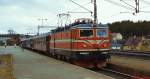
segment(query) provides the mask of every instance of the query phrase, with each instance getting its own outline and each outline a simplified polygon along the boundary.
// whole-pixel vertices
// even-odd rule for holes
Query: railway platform
[[[3,53],[0,49],[0,79],[15,79],[13,78],[12,69],[12,55],[8,53],[4,52]]]
[[[104,75],[100,73],[95,72],[87,69],[76,66],[65,62],[56,60],[52,58],[35,53],[32,52],[24,49],[24,50],[19,47],[11,47],[3,48],[5,47],[0,47],[0,50],[4,52],[8,52],[12,54],[13,56],[13,74],[15,78],[16,79],[114,79],[114,78]]]

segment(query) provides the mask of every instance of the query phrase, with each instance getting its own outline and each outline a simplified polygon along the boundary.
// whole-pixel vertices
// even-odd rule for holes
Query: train
[[[110,51],[110,33],[109,28],[107,25],[101,24],[97,24],[94,28],[93,25],[93,20],[85,18],[81,18],[76,20],[75,21],[75,22],[64,27],[58,27],[55,29],[51,30],[51,32],[47,34],[37,36],[21,40],[22,47],[25,48],[35,50],[52,57],[70,62],[79,66],[87,68],[91,68],[95,67],[100,68],[106,66],[107,62],[107,61],[110,57],[111,56],[107,53]]]

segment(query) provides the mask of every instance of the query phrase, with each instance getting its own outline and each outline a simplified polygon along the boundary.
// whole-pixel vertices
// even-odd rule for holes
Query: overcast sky
[[[9,29],[13,29],[18,33],[25,34],[30,32],[31,33],[36,33],[37,31],[37,26],[41,24],[41,23],[42,22],[37,19],[44,18],[49,19],[46,21],[44,21],[44,25],[55,26],[57,26],[57,20],[58,22],[57,14],[60,13],[64,13],[68,11],[72,11],[76,12],[77,11],[85,12],[87,11],[81,8],[77,5],[68,0],[0,0],[0,33],[7,33],[8,28]],[[150,21],[150,13],[141,12],[135,15],[131,14],[134,12],[134,9],[130,9],[124,8],[123,7],[112,4],[109,0],[97,0],[98,10],[98,21],[105,24],[108,23],[117,22],[115,21],[129,20],[136,21],[141,20],[145,20]],[[150,11],[150,1],[148,0],[140,0],[140,10],[143,11]],[[93,5],[89,2],[91,2],[91,0],[72,0],[82,5],[90,10],[94,9],[93,8]],[[111,0],[128,7],[133,8],[129,6],[130,5],[131,5],[134,6],[135,6],[134,0],[124,0],[122,1],[118,0]],[[70,20],[72,21],[77,18],[92,18],[90,14],[73,14],[72,12]],[[40,30],[41,33],[49,31],[51,29],[46,28]],[[123,1],[129,4],[128,5],[124,3]]]

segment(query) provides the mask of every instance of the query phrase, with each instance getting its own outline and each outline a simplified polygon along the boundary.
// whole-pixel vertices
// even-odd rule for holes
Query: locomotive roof
[[[32,40],[30,39],[42,38],[47,36],[51,34],[49,31],[48,33],[42,34],[41,35],[28,38],[21,39],[21,41]]]
[[[42,34],[38,36],[32,37],[31,39],[41,38],[46,37],[51,34],[49,31],[48,33]]]
[[[53,30],[52,29],[52,33],[60,32],[66,30],[68,30],[74,28],[93,28],[93,24],[91,23],[75,23],[68,25],[64,27],[59,27]],[[95,28],[108,28],[108,25],[106,24],[97,24],[97,27]]]
[[[73,27],[78,28],[93,28],[93,24],[81,24],[77,25],[73,26]],[[104,24],[96,24],[98,25],[94,28],[108,28],[108,25]]]

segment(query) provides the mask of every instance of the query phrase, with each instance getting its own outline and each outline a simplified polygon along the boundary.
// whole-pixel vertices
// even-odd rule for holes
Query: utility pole
[[[44,21],[47,21],[49,19],[41,18],[37,20],[41,21],[41,26],[43,26]]]
[[[97,7],[96,0],[94,0],[94,20],[93,27],[96,27],[97,21]]]
[[[15,34],[15,31],[11,28],[8,29],[8,34]]]
[[[97,1],[95,0],[91,0],[92,3],[93,1],[94,7],[94,12],[93,12],[90,10],[84,7],[77,3],[72,0],[70,0],[70,1],[84,9],[88,11],[89,12],[68,12],[71,13],[92,13],[90,14],[94,13],[94,18],[93,27],[96,27],[98,21],[96,20],[98,20],[97,17]]]
[[[70,24],[70,16],[71,18],[70,14],[66,13],[62,13],[57,15],[58,17],[58,27],[63,27],[64,26],[69,22]]]
[[[136,7],[135,8],[135,12],[138,13],[139,13],[139,0],[135,0]]]
[[[38,26],[38,31],[37,35],[39,35],[39,31],[40,27],[45,26],[43,25],[45,20],[46,22],[48,19],[41,18],[37,20],[41,21],[41,26]]]

